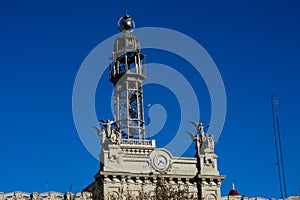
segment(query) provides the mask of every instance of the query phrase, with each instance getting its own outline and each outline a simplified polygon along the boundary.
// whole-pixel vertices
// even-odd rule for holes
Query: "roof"
[[[228,195],[229,196],[240,196],[237,190],[234,189],[230,190],[230,191]]]
[[[240,195],[236,189],[235,191],[234,185],[232,182],[232,188],[229,192],[228,196],[240,196]]]

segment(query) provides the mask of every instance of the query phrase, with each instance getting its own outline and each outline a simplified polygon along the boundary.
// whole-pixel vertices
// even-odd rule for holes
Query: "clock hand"
[[[161,159],[158,164],[159,166],[161,162],[163,165],[164,163]]]

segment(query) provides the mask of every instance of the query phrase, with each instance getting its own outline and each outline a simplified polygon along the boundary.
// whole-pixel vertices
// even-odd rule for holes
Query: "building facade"
[[[95,181],[84,190],[97,194],[98,199],[116,199],[137,198],[142,196],[146,199],[156,199],[165,195],[165,198],[173,198],[179,194],[184,195],[185,199],[207,199],[212,200],[221,198],[220,190],[221,182],[225,177],[220,175],[217,166],[217,156],[214,152],[214,141],[212,135],[205,134],[203,125],[194,122],[197,134],[190,133],[192,140],[194,140],[197,152],[195,158],[181,157],[175,157],[166,149],[156,147],[155,140],[148,140],[145,136],[143,89],[143,82],[146,78],[146,70],[144,60],[144,56],[141,52],[139,40],[131,33],[134,28],[134,22],[132,18],[126,14],[119,21],[120,36],[115,41],[110,70],[110,81],[114,86],[114,120],[100,120],[100,127],[94,127],[102,138],[102,150],[100,156],[101,164],[99,172],[95,176]]]

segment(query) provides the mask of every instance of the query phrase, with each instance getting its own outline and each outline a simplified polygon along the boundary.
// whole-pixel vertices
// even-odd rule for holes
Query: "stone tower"
[[[198,132],[192,138],[196,144],[197,153],[195,157],[175,157],[166,149],[156,147],[155,140],[148,140],[145,136],[143,89],[142,90],[143,82],[146,78],[144,55],[141,53],[139,40],[131,33],[135,26],[132,18],[126,14],[120,19],[118,24],[121,33],[114,43],[114,49],[112,57],[112,63],[110,67],[110,80],[114,85],[114,120],[102,120],[98,123],[102,125],[101,129],[96,127],[98,134],[102,136],[102,149],[100,155],[101,163],[99,172],[94,176],[96,180],[83,191],[88,191],[93,193],[94,199],[156,199],[220,199],[220,186],[221,182],[225,177],[219,175],[217,167],[217,157],[214,151],[214,142],[212,136],[205,134],[197,128]]]

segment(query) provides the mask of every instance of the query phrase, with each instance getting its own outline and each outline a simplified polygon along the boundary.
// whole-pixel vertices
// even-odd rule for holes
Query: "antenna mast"
[[[280,128],[279,123],[278,108],[279,102],[275,95],[272,95],[271,98],[272,109],[273,119],[273,124],[274,134],[275,144],[277,164],[279,180],[280,188],[281,198],[287,198],[287,192],[286,185],[285,174],[283,158],[282,150],[281,139]]]

